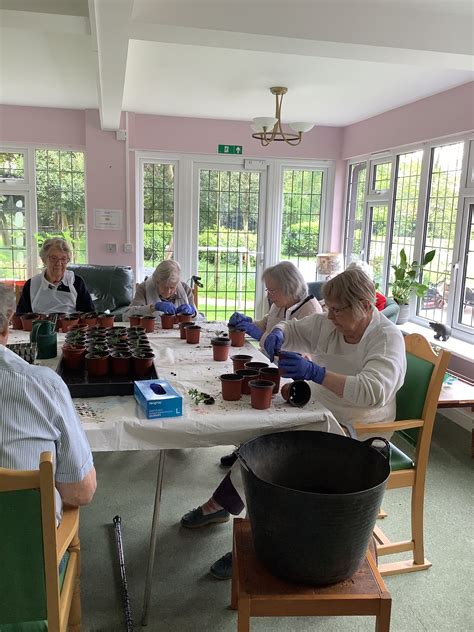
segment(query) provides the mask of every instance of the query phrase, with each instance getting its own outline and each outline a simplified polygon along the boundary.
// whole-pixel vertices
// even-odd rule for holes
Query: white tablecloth
[[[118,451],[122,450],[206,447],[218,445],[238,444],[261,434],[288,429],[310,429],[341,433],[340,427],[330,411],[313,400],[302,408],[293,407],[284,401],[280,394],[274,395],[270,409],[261,411],[250,407],[250,396],[244,394],[239,402],[223,402],[220,392],[219,374],[232,372],[231,355],[244,353],[252,356],[254,360],[268,361],[261,352],[248,342],[241,348],[231,347],[228,362],[213,362],[210,339],[225,328],[222,323],[204,323],[202,328],[200,345],[191,345],[180,339],[178,330],[160,330],[148,336],[156,355],[155,366],[160,378],[165,379],[183,396],[183,417],[148,420],[133,396],[73,399],[93,451]],[[194,404],[187,393],[192,387],[214,396],[216,401],[214,405]],[[26,341],[26,332],[11,332],[8,343]],[[39,360],[38,363],[54,368],[58,360]],[[64,335],[58,333],[58,348],[63,343]]]

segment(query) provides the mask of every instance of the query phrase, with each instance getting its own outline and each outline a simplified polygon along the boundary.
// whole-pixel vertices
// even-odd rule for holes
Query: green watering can
[[[35,320],[33,323],[32,330],[30,334],[30,342],[37,344],[37,359],[49,359],[57,356],[57,335],[55,332],[55,323],[48,320]]]

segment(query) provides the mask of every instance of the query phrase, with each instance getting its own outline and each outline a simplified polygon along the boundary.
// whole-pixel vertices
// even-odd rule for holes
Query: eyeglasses
[[[337,315],[343,311],[350,308],[352,306],[348,305],[343,307],[330,307],[326,305],[327,310],[329,314]]]
[[[266,288],[265,290],[268,295],[272,295],[279,292],[281,290],[277,289],[272,289]]]
[[[53,255],[48,255],[48,258],[52,263],[57,264],[55,263],[60,263],[64,265],[68,263],[70,259],[67,257],[60,257]]]

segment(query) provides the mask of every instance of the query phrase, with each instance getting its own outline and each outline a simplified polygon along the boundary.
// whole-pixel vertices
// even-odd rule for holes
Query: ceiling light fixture
[[[284,132],[282,128],[281,117],[281,108],[283,96],[289,90],[285,87],[271,87],[270,92],[275,95],[276,102],[275,117],[260,117],[254,118],[251,127],[254,132],[251,137],[260,140],[261,146],[267,146],[273,141],[283,141],[290,145],[294,146],[299,145],[302,139],[302,134],[311,130],[314,126],[314,124],[302,122],[289,123],[289,127],[296,133]]]

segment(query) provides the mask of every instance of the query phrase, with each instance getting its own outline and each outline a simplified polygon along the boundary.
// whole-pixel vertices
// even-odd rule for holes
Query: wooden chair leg
[[[71,543],[69,549],[77,554],[77,573],[71,605],[68,623],[70,632],[80,632],[81,628],[82,614],[80,592],[80,569],[81,571],[80,543],[78,535],[76,534]]]
[[[240,597],[238,603],[238,621],[237,628],[238,632],[250,632],[250,601],[248,597]]]
[[[421,489],[415,484],[412,490],[412,505],[411,509],[412,537],[414,545],[413,557],[415,565],[421,565],[425,564],[424,549],[424,489]]]
[[[380,607],[380,611],[376,618],[376,632],[390,632],[391,604],[391,598],[389,599],[382,599]]]

